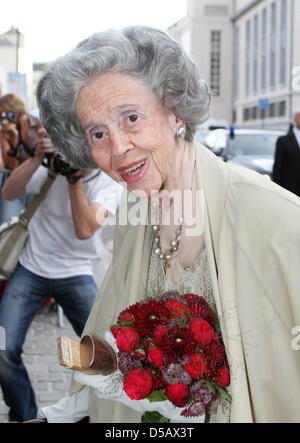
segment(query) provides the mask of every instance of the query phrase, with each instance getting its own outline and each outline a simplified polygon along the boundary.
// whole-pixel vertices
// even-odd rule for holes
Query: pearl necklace
[[[154,239],[154,243],[156,247],[154,250],[154,253],[163,263],[165,270],[170,267],[170,262],[172,258],[174,253],[178,251],[181,238],[183,222],[183,218],[180,218],[179,222],[181,226],[175,231],[176,236],[175,239],[170,242],[170,249],[169,249],[164,252],[163,253],[161,247],[160,242],[160,238],[159,234],[160,230],[160,226],[158,225],[153,225]]]

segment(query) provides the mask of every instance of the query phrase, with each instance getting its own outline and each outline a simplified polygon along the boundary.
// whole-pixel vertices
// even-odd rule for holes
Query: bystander
[[[38,140],[38,129],[42,126],[39,118],[26,112],[24,104],[20,98],[14,94],[6,94],[0,98],[0,120],[1,124],[0,135],[0,142],[2,153],[3,161],[5,169],[3,177],[4,181],[15,168],[21,163],[25,161],[28,157],[33,156]],[[2,200],[0,219],[1,223],[6,221],[13,216],[19,216],[21,211],[29,202],[32,196],[28,195],[24,195],[12,201],[6,201]]]
[[[96,232],[104,222],[109,213],[114,214],[116,209],[121,188],[105,174],[99,170],[76,170],[68,168],[64,164],[63,175],[58,174],[48,193],[31,220],[29,227],[29,237],[20,257],[19,263],[6,288],[0,304],[0,326],[6,330],[6,350],[0,352],[0,379],[4,400],[10,409],[9,418],[14,421],[30,420],[36,417],[37,409],[35,395],[21,356],[26,333],[35,315],[46,299],[52,297],[61,305],[67,318],[71,323],[76,333],[80,336],[96,296],[97,286],[92,275],[92,264],[99,254]],[[48,177],[48,169],[42,165],[45,156],[51,154],[52,150],[50,141],[46,136],[44,129],[40,129],[38,142],[34,156],[30,157],[14,170],[4,185],[2,195],[4,199],[13,200],[27,193],[37,194]]]
[[[275,155],[275,161],[273,171],[273,181],[284,188],[300,197],[300,110],[294,114],[294,123],[291,127],[287,135],[278,138]]]

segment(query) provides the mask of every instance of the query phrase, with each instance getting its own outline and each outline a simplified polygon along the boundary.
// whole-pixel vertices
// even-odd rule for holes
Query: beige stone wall
[[[211,31],[221,31],[220,63],[220,96],[213,95],[212,104],[212,117],[218,119],[225,119],[230,123],[232,111],[232,29],[231,18],[233,11],[233,5],[232,0],[188,0],[187,5],[187,17],[175,26],[169,29],[169,33],[184,46],[187,51],[199,68],[201,76],[210,86],[211,68]]]

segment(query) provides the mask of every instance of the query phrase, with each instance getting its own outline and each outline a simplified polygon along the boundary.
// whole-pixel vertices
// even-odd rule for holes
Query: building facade
[[[228,123],[240,127],[288,129],[293,113],[300,108],[300,33],[297,26],[297,17],[300,17],[300,0],[188,0],[187,16],[167,30],[176,40],[180,41],[199,68],[202,78],[208,82],[212,92],[212,116],[217,119],[225,119]]]
[[[231,106],[232,100],[232,53],[233,31],[231,20],[233,13],[233,4],[232,0],[187,0],[187,16],[179,22],[168,29],[168,33],[174,38],[182,44],[187,52],[199,68],[201,77],[207,82],[212,91],[212,118],[219,120],[225,120],[230,124],[232,108]]]
[[[27,54],[24,35],[19,30],[12,26],[10,30],[0,35],[0,76],[1,90],[3,95],[12,92],[18,95],[25,103],[26,107],[30,108],[32,103],[32,97],[33,93],[32,88],[32,63]]]
[[[233,113],[232,120],[236,126],[249,126],[259,128],[264,127],[278,129],[287,129],[292,119],[293,113],[300,108],[300,35],[297,19],[300,15],[300,2],[296,0],[260,0],[248,2],[241,10],[236,12],[232,19],[234,39],[233,48],[234,59],[233,66]]]
[[[24,37],[22,33],[21,34],[17,28],[11,27],[11,29],[3,34],[0,35],[0,66],[8,72],[13,72],[15,73],[22,72],[24,68]]]

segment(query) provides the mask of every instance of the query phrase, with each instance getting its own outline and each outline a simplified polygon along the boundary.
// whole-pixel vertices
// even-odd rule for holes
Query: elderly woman
[[[200,80],[198,70],[180,46],[163,32],[153,28],[131,27],[120,32],[114,31],[98,33],[83,41],[72,51],[52,64],[41,80],[38,89],[38,99],[42,121],[56,149],[77,167],[98,166],[117,181],[126,185],[130,193],[144,197],[140,200],[151,209],[151,203],[159,201],[159,208],[154,204],[158,219],[152,223],[121,223],[116,228],[113,259],[86,326],[84,333],[102,337],[122,310],[144,297],[146,291],[176,290],[195,293],[202,296],[217,313],[226,349],[231,377],[230,391],[232,398],[231,406],[224,409],[220,405],[211,422],[253,422],[300,421],[300,353],[292,349],[292,331],[300,322],[299,281],[300,249],[300,200],[256,173],[225,164],[205,148],[194,141],[195,129],[208,117],[210,98],[206,84]],[[101,375],[76,375],[69,396],[57,405],[45,409],[40,413],[51,421],[76,421],[88,414],[93,422],[138,422],[142,411],[114,396],[104,393],[114,381],[113,376],[107,376],[107,389]],[[188,204],[197,209],[193,222],[184,209]],[[180,199],[167,198],[179,191]],[[168,214],[169,223],[159,223]]]

